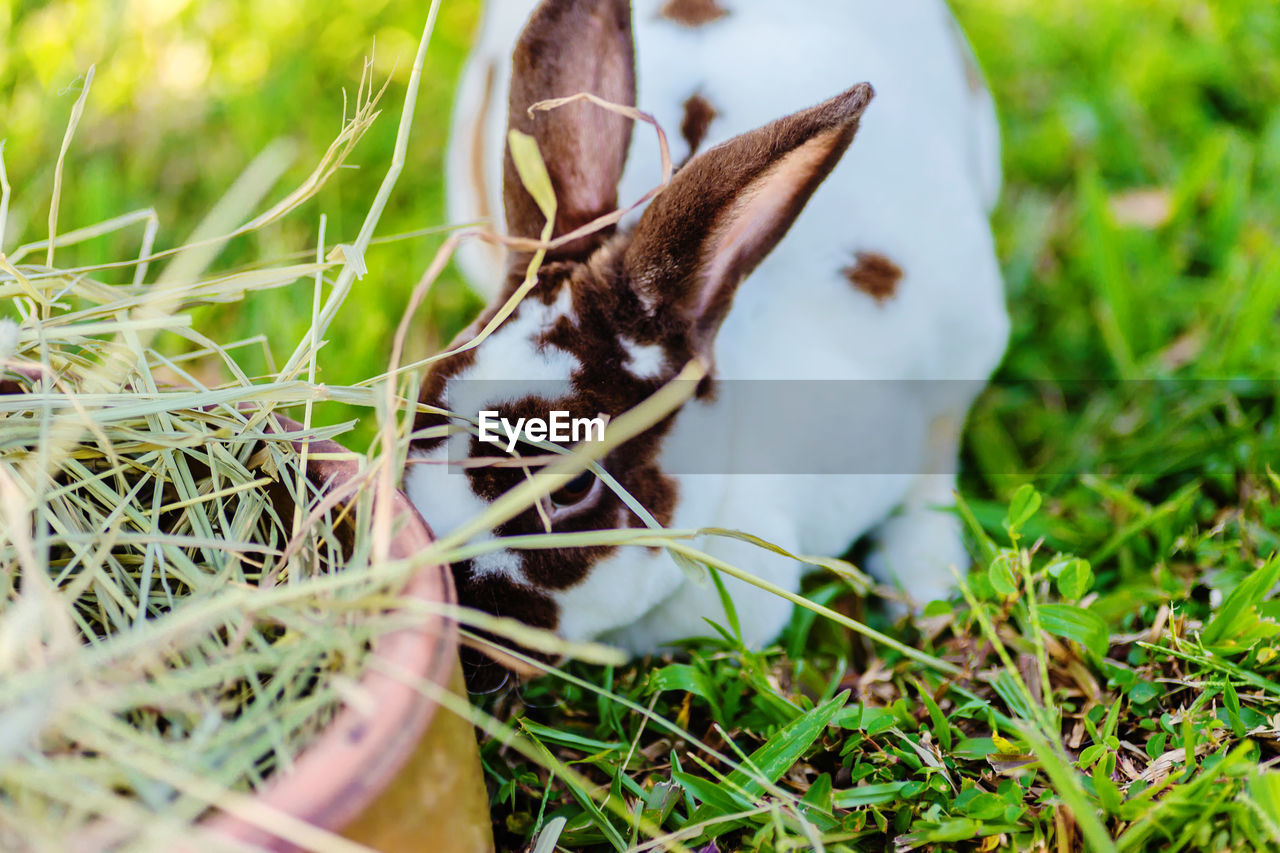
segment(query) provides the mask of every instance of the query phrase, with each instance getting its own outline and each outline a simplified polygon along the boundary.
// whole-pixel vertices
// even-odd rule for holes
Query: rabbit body
[[[637,104],[667,129],[676,163],[866,79],[876,88],[849,151],[814,192],[788,233],[741,283],[715,338],[713,360],[716,380],[886,380],[877,406],[851,406],[841,430],[876,455],[887,440],[905,464],[876,473],[681,474],[670,528],[722,527],[747,531],[797,554],[838,556],[866,532],[877,536],[872,571],[897,580],[913,600],[924,602],[947,592],[953,567],[967,562],[959,528],[951,513],[959,437],[972,398],[1001,359],[1009,324],[988,217],[1000,190],[999,136],[994,107],[956,23],[941,0],[830,0],[687,2],[636,0],[633,10]],[[583,580],[549,593],[558,610],[556,629],[570,639],[605,639],[642,654],[685,636],[709,633],[705,620],[726,621],[715,587],[693,582],[664,552],[628,547],[597,561]],[[536,4],[530,0],[490,0],[458,93],[448,165],[450,217],[455,222],[502,218],[503,158],[512,49]],[[552,378],[563,371],[554,354],[526,351],[520,341],[573,308],[564,300],[528,306],[479,347],[469,377]],[[673,421],[668,446],[718,437],[708,454],[747,453],[722,426],[778,416],[766,400],[730,395],[689,401]],[[803,564],[738,540],[704,535],[697,546],[788,591],[798,591]],[[443,533],[485,506],[479,497],[460,497],[424,469],[411,469],[405,484],[430,523]],[[729,580],[744,640],[755,645],[769,642],[786,624],[792,605],[771,593]],[[657,145],[650,128],[637,124],[617,195],[624,205],[643,195],[661,178]],[[493,294],[507,263],[500,251],[475,241],[464,245],[458,260],[477,289]],[[518,555],[506,551],[485,557],[486,572],[506,572],[521,581]],[[638,345],[628,350],[633,371],[658,371],[662,356]],[[712,115],[701,140],[679,129],[699,124],[689,105],[693,98],[701,116]],[[709,18],[698,26],[672,19],[673,6]]]

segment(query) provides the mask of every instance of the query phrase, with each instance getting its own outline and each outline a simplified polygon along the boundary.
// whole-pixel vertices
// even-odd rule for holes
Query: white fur
[[[678,133],[686,99],[700,93],[717,111],[703,149],[825,99],[863,80],[877,90],[849,152],[815,194],[789,234],[742,286],[716,341],[716,371],[723,379],[986,379],[1002,357],[1009,330],[988,216],[999,192],[999,131],[990,94],[972,90],[964,72],[969,50],[943,0],[723,0],[728,16],[692,29],[659,17],[660,0],[635,0],[634,13],[639,108],[652,113],[669,133],[676,163],[689,153]],[[951,502],[958,437],[978,383],[959,386],[955,399],[904,399],[886,426],[908,444],[919,474],[823,476],[682,476],[673,527],[721,526],[746,530],[803,553],[837,555],[862,533],[877,530],[881,546],[872,566],[892,573],[916,600],[926,600],[948,589],[951,566],[965,560],[957,523],[934,508]],[[583,584],[555,596],[562,609],[561,631],[573,639],[604,637],[640,653],[690,633],[707,633],[704,617],[724,621],[714,589],[692,586],[666,556],[626,548],[595,568]],[[459,89],[449,161],[449,210],[453,221],[473,221],[482,205],[472,178],[472,134],[482,141],[489,210],[501,216],[501,173],[511,49],[536,0],[488,0],[479,39]],[[533,354],[502,333],[481,347],[484,374],[569,376],[566,354]],[[709,539],[701,544],[714,554],[789,589],[797,589],[800,565],[734,539]],[[791,612],[787,601],[733,582],[736,609],[751,643],[768,642]],[[893,297],[882,302],[854,289],[840,273],[859,251],[883,253],[905,272]],[[619,198],[625,205],[659,180],[657,146],[647,126],[637,126]],[[459,254],[464,270],[479,289],[491,292],[501,278],[503,258],[475,242]],[[673,428],[698,434],[702,403],[690,403]],[[632,370],[657,370],[656,355],[629,347]],[[492,66],[496,82],[487,113],[479,110],[483,77]],[[449,529],[433,502],[418,505],[437,530]],[[732,454],[732,437],[709,453]],[[416,475],[408,483],[415,502],[427,492],[415,489]],[[866,418],[851,429],[880,429]]]
[[[648,379],[655,378],[661,374],[665,366],[665,354],[662,348],[655,344],[639,344],[630,340],[623,340],[622,345],[628,357],[626,366],[631,373],[641,378]]]
[[[427,453],[415,455],[407,469],[404,479],[405,489],[411,500],[423,516],[432,519],[431,523],[437,531],[451,530],[479,515],[487,506],[469,487],[467,478],[461,469],[450,469],[447,463],[450,454],[446,445],[441,445]],[[478,556],[472,561],[476,575],[503,574],[519,582],[524,582],[518,555],[507,548]],[[475,543],[492,542],[496,537],[489,531],[474,538]],[[466,435],[459,433],[460,440],[467,441]]]
[[[474,363],[454,378],[458,380],[479,381],[521,380],[528,381],[564,381],[580,367],[578,360],[568,352],[555,347],[534,345],[534,337],[552,327],[557,319],[566,312],[568,288],[564,288],[560,297],[550,306],[545,306],[533,299],[521,305],[519,310],[487,338],[477,349]]]

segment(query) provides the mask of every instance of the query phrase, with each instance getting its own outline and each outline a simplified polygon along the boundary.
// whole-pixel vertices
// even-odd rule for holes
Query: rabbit
[[[444,408],[462,380],[505,380],[530,393],[503,392],[482,404],[513,419],[543,409],[617,417],[651,395],[696,356],[711,367],[696,394],[665,420],[609,453],[601,464],[662,526],[675,529],[729,528],[749,532],[796,554],[838,556],[868,533],[875,543],[867,566],[918,604],[949,594],[953,568],[969,564],[960,526],[952,510],[960,436],[971,403],[1005,353],[1008,319],[989,217],[1001,189],[999,131],[993,100],[943,0],[795,0],[636,0],[579,0],[490,0],[459,87],[448,159],[448,201],[452,221],[494,220],[501,211],[510,237],[539,239],[545,223],[506,150],[507,127],[535,137],[559,200],[553,234],[561,236],[644,195],[661,177],[656,141],[622,116],[582,102],[530,115],[531,104],[584,91],[650,112],[671,134],[675,176],[648,204],[621,223],[547,252],[536,285],[486,341],[430,364],[421,386],[421,403]],[[556,631],[568,640],[599,640],[643,656],[727,622],[716,586],[697,582],[664,551],[640,546],[494,550],[453,566],[462,603]],[[838,430],[869,463],[889,452],[894,464],[833,472],[688,471],[689,447],[728,462],[751,452],[747,431],[778,416],[768,401],[726,391],[747,380],[816,381],[837,388],[880,387],[876,405],[852,404]],[[411,499],[438,534],[454,530],[527,476],[520,468],[449,465],[464,457],[502,455],[501,449],[459,432],[415,439],[403,483]],[[569,480],[547,501],[480,537],[634,527],[644,523],[601,479],[588,472]],[[463,245],[458,263],[491,304],[450,348],[472,341],[523,280],[530,254],[476,242]],[[707,552],[788,591],[799,591],[804,564],[741,540],[706,533],[695,543]],[[763,647],[785,628],[793,605],[769,591],[726,577],[743,643]],[[442,416],[420,412],[417,431],[447,423]],[[562,390],[556,400],[540,395],[549,382]]]

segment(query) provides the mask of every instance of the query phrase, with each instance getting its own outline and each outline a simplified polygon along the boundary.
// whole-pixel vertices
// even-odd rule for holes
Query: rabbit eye
[[[585,471],[572,479],[559,489],[551,494],[551,498],[554,504],[562,507],[578,503],[589,495],[597,479],[595,474],[589,471]]]

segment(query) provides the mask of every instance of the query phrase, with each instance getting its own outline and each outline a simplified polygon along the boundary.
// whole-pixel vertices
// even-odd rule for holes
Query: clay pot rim
[[[437,704],[407,682],[410,678],[425,679],[446,690],[458,646],[458,624],[438,613],[424,614],[421,623],[386,634],[375,641],[359,686],[376,712],[370,717],[346,703],[326,729],[294,759],[293,771],[275,776],[253,796],[255,801],[327,830],[337,831],[357,817],[397,775],[436,713]],[[392,505],[400,528],[390,545],[390,558],[407,560],[427,548],[433,540],[428,527],[403,492],[396,491]],[[201,825],[223,835],[270,849],[291,850],[295,848],[267,830],[223,811],[201,821]],[[454,606],[457,598],[449,571],[441,564],[418,569],[405,587],[403,596]],[[332,488],[356,475],[357,466],[353,461],[308,459],[308,476]],[[311,439],[309,453],[324,454],[350,453],[332,440]],[[275,424],[288,432],[304,429],[299,423],[273,413]],[[404,680],[369,664],[378,657],[390,670],[405,673]],[[301,450],[302,441],[293,442]]]

